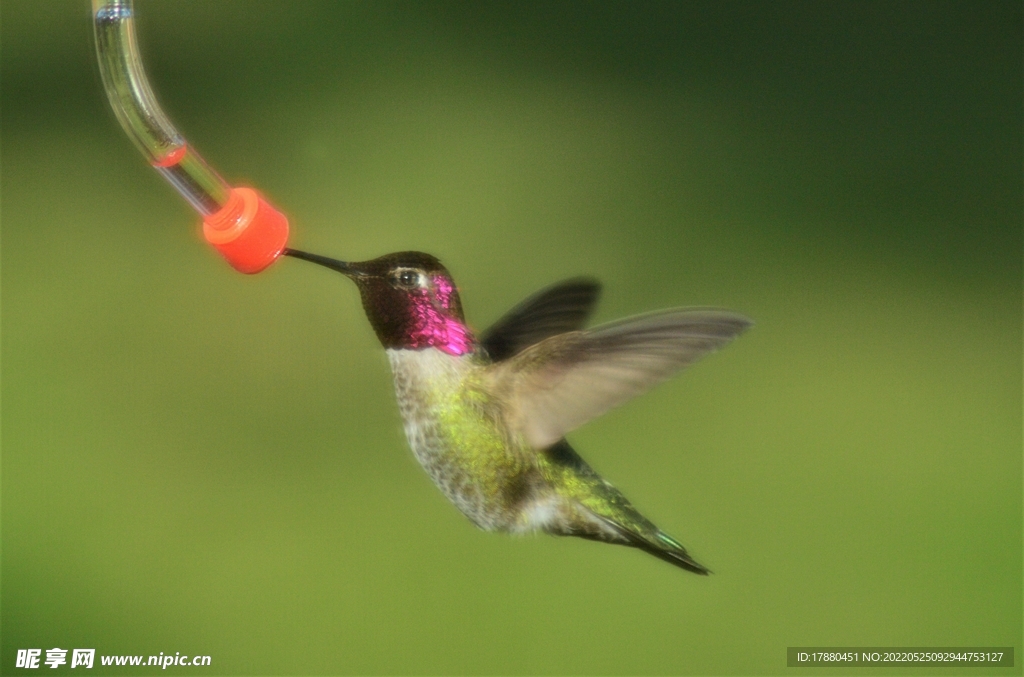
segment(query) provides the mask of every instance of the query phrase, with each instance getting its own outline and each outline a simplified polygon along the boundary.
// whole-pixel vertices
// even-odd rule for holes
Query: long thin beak
[[[289,248],[285,248],[283,252],[284,255],[312,262],[342,273],[343,274],[350,277],[359,277],[365,274],[361,271],[357,270],[353,265],[347,262],[305,252]]]

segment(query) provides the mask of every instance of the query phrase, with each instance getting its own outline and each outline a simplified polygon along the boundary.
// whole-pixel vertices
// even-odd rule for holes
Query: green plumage
[[[683,547],[644,517],[616,488],[602,478],[563,440],[544,450],[534,450],[511,428],[507,404],[486,389],[489,364],[471,356],[453,359],[438,352],[389,350],[399,404],[408,438],[415,456],[445,495],[473,522],[485,530],[513,532],[541,531],[636,547],[695,573],[705,574],[709,571],[691,558]]]

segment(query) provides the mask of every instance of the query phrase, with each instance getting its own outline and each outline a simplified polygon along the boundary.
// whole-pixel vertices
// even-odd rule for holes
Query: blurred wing
[[[530,444],[536,448],[546,448],[580,425],[625,402],[730,341],[752,324],[746,317],[724,310],[677,309],[638,317],[584,331],[554,336],[521,352],[495,373],[513,403],[513,416]]]
[[[600,284],[595,280],[588,278],[573,278],[559,283],[543,290],[530,297],[508,312],[482,335],[480,342],[492,360],[498,362],[508,359],[530,346],[552,336],[581,329],[592,312],[600,292]]]

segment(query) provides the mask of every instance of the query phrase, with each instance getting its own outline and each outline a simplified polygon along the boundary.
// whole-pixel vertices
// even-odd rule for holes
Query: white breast
[[[438,411],[453,401],[466,373],[471,367],[470,356],[453,356],[432,348],[417,350],[387,349],[393,374],[396,394],[406,436],[415,457],[437,486],[456,507],[480,527],[488,530],[500,528],[498,517],[475,481],[458,462],[458,456],[450,447],[452,440],[441,428]]]

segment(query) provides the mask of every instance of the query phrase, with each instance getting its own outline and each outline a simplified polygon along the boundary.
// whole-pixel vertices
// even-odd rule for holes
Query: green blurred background
[[[783,674],[790,645],[1017,646],[1013,670],[948,669],[941,674],[1021,674],[1021,280],[1021,7],[1019,2],[734,3],[138,2],[140,42],[158,97],[189,140],[229,181],[257,186],[291,216],[293,246],[357,261],[400,249],[424,249],[442,258],[460,284],[470,323],[483,328],[524,296],[562,277],[595,273],[607,285],[596,322],[672,305],[717,305],[748,313],[758,325],[728,349],[570,436],[586,458],[716,573],[700,579],[633,550],[547,536],[512,538],[476,531],[434,488],[404,445],[387,366],[349,282],[320,268],[287,259],[258,276],[239,276],[200,240],[198,219],[131,146],[108,109],[95,64],[88,2],[2,2],[2,673],[12,673],[17,648],[96,648],[98,654],[208,654],[212,667],[168,670],[208,674]]]

